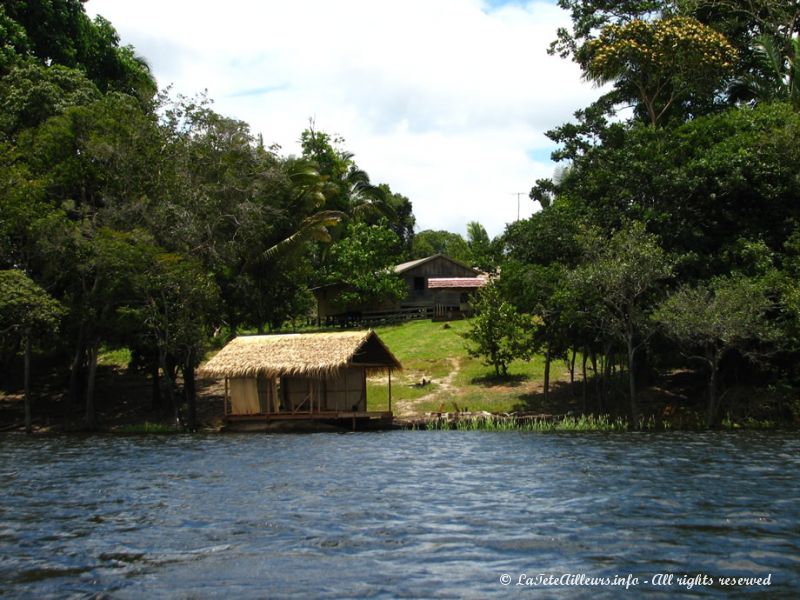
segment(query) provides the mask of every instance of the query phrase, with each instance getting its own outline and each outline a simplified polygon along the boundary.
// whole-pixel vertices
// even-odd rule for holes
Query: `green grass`
[[[420,375],[419,380],[423,376],[427,379],[439,379],[447,376],[452,370],[451,358],[459,359],[467,357],[463,339],[458,334],[467,330],[467,321],[457,321],[448,323],[446,328],[444,323],[428,321],[411,321],[403,324],[375,328],[376,332],[403,364],[405,372]]]
[[[439,386],[432,384],[424,386],[419,386],[406,383],[397,383],[393,376],[392,389],[392,399],[393,405],[398,401],[415,400],[433,392],[437,391]],[[368,407],[370,411],[384,411],[388,410],[388,384],[385,378],[380,382],[368,379],[367,388]]]
[[[492,391],[488,392],[480,390],[467,389],[451,395],[446,394],[430,400],[421,402],[415,406],[417,413],[438,412],[468,411],[472,412],[483,411],[495,413],[501,413],[512,412],[519,401],[518,396],[513,393]]]
[[[534,410],[542,412],[554,412],[554,406],[541,405],[537,393],[543,379],[544,359],[538,355],[531,361],[515,361],[508,367],[509,377],[495,378],[493,367],[483,365],[481,359],[468,357],[464,339],[459,335],[469,328],[468,319],[446,323],[427,321],[413,321],[399,325],[376,327],[376,332],[404,366],[404,371],[393,378],[393,400],[411,400],[432,394],[431,398],[413,406],[417,414],[442,410],[463,410],[495,412],[509,412],[517,410]],[[387,405],[381,399],[387,396],[386,383],[375,381],[369,388],[370,408]],[[566,367],[561,361],[554,361],[551,366],[551,382],[565,378]],[[434,382],[433,386],[411,387],[425,378]],[[458,370],[448,386],[442,384],[453,371],[455,366]]]
[[[544,381],[544,356],[537,355],[530,361],[513,361],[508,368],[508,378],[496,378],[493,367],[483,365],[480,359],[470,358],[462,367],[456,379],[456,383],[460,385],[477,385],[483,387],[510,386],[518,386],[526,381]],[[555,380],[568,372],[566,365],[561,361],[552,361],[550,374],[551,380]]]
[[[468,329],[468,321],[464,320],[444,323],[427,320],[416,320],[397,325],[379,327],[375,330],[381,338],[390,348],[396,346],[402,349],[403,354],[406,359],[437,359],[442,357],[466,355],[463,345],[463,340],[458,334]]]
[[[100,348],[97,360],[99,365],[113,366],[122,369],[127,368],[131,360],[131,351],[127,348],[109,348],[105,346]]]

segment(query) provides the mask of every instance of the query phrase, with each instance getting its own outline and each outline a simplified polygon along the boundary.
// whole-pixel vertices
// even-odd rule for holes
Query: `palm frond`
[[[314,239],[328,243],[332,240],[327,228],[337,225],[346,216],[341,211],[325,210],[313,214],[302,221],[298,230],[283,240],[267,249],[264,253],[264,258],[268,260],[291,252],[310,239]]]

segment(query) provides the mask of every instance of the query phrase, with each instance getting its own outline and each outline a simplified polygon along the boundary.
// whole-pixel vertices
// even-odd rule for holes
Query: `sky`
[[[88,14],[107,17],[119,32],[122,44],[131,44],[148,61],[161,88],[171,84],[173,92],[191,96],[207,90],[217,112],[249,123],[254,134],[262,134],[265,144],[279,144],[283,155],[300,154],[299,136],[313,118],[316,130],[339,135],[360,168],[368,172],[373,183],[386,183],[412,201],[418,229],[444,229],[465,235],[468,221],[480,221],[491,237],[500,234],[519,214],[523,219],[539,208],[526,196],[537,178],[552,176],[555,166],[548,157],[555,146],[543,133],[571,119],[574,111],[589,104],[600,92],[581,78],[576,64],[545,53],[559,26],[569,25],[568,15],[551,0],[214,0],[90,0],[85,5]]]

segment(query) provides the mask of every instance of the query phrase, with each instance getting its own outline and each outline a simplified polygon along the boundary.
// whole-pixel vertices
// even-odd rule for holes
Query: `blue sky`
[[[383,181],[412,200],[419,229],[446,229],[464,234],[467,221],[478,220],[495,236],[517,217],[516,198],[509,193],[529,190],[537,178],[551,176],[554,168],[548,157],[553,148],[543,132],[571,118],[572,113],[597,97],[599,91],[583,81],[574,64],[545,54],[558,26],[569,25],[568,15],[551,1],[453,0],[262,0],[193,1],[189,11],[183,2],[91,0],[85,5],[88,14],[102,14],[114,24],[123,39],[148,59],[160,84],[188,96],[207,90],[219,112],[248,122],[267,144],[278,143],[285,154],[298,153],[300,133],[313,118],[317,128],[344,137],[344,145],[376,183]],[[523,216],[537,208],[523,198]]]

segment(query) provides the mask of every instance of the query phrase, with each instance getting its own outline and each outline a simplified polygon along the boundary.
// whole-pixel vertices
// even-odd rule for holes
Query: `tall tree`
[[[0,336],[13,335],[19,339],[23,348],[24,366],[24,389],[25,429],[27,433],[32,433],[32,417],[30,383],[32,347],[35,340],[54,334],[58,328],[59,320],[63,313],[63,307],[44,290],[20,270],[2,270],[0,274]]]
[[[483,358],[485,365],[493,367],[496,376],[507,377],[508,367],[512,361],[519,359],[528,360],[534,351],[531,335],[535,328],[535,321],[530,317],[518,312],[514,306],[503,299],[497,286],[492,282],[480,289],[477,298],[473,305],[477,314],[470,322],[469,329],[461,335],[467,340],[467,350],[470,356]]]
[[[491,272],[495,270],[498,264],[499,244],[501,243],[493,244],[488,235],[484,227],[477,221],[472,221],[467,224],[467,243],[469,250],[469,264],[485,272]]]
[[[617,232],[607,241],[591,236],[586,238],[586,260],[570,275],[576,283],[598,291],[602,304],[596,308],[605,312],[608,333],[623,343],[626,349],[629,384],[630,418],[633,425],[638,427],[639,411],[637,398],[635,362],[638,354],[645,344],[650,334],[648,330],[649,316],[653,306],[653,293],[658,290],[662,282],[672,276],[672,262],[660,245],[656,236],[648,233],[643,223],[631,222]]]
[[[723,35],[689,17],[671,17],[650,22],[637,19],[621,25],[609,25],[603,28],[598,38],[584,44],[584,70],[586,77],[599,83],[615,82],[617,91],[624,97],[632,96],[638,99],[649,122],[654,126],[680,103],[690,101],[696,96],[709,98],[720,85],[725,75],[731,71],[737,53]]]
[[[412,259],[423,258],[435,254],[444,254],[461,262],[470,263],[470,257],[469,247],[466,241],[460,234],[442,230],[424,230],[416,233],[412,246]]]
[[[395,257],[391,250],[397,245],[397,239],[393,232],[383,227],[369,226],[363,223],[351,223],[348,227],[347,236],[331,245],[329,253],[329,261],[324,274],[324,283],[344,284],[336,300],[344,305],[359,306],[375,302],[394,301],[404,298],[407,293],[405,282],[391,269],[395,263]]]
[[[131,47],[119,47],[120,39],[114,27],[105,19],[99,16],[92,21],[86,14],[81,0],[7,0],[3,6],[6,16],[20,26],[25,33],[24,38],[16,37],[17,53],[29,54],[41,64],[48,66],[55,64],[82,70],[103,92],[117,91],[133,95],[144,101],[149,101],[156,92],[156,84],[145,61],[136,55]]]
[[[218,290],[212,278],[197,260],[162,251],[154,246],[149,246],[140,271],[134,275],[133,282],[136,301],[129,304],[125,309],[126,316],[142,324],[141,335],[157,350],[158,362],[167,381],[167,392],[171,407],[178,421],[182,421],[182,413],[174,392],[175,387],[174,372],[169,363],[176,363],[183,373],[184,393],[187,407],[186,426],[191,431],[196,431],[197,425],[195,371],[203,357],[207,342],[214,327],[219,326],[219,320],[215,318],[219,300]]]
[[[750,357],[763,356],[768,350],[768,344],[777,340],[777,329],[767,318],[767,313],[773,305],[763,280],[739,276],[714,279],[709,283],[691,287],[682,287],[663,302],[654,314],[654,318],[663,325],[667,333],[678,341],[690,353],[690,357],[704,362],[708,370],[706,423],[709,428],[718,426],[721,416],[722,397],[719,392],[719,376],[721,363],[727,354],[736,350]]]
[[[504,233],[503,240],[506,258],[499,283],[505,297],[523,312],[535,315],[539,321],[535,337],[535,344],[544,350],[545,357],[544,382],[544,397],[549,397],[550,369],[553,359],[566,354],[570,342],[576,341],[568,339],[569,323],[566,318],[569,304],[566,293],[567,273],[577,265],[582,253],[576,239],[580,230],[581,216],[575,206],[559,197],[554,202],[526,219],[509,225]]]
[[[37,127],[49,118],[63,113],[69,107],[90,104],[100,99],[101,95],[96,86],[79,70],[56,65],[45,67],[30,63],[24,63],[10,69],[9,73],[0,80],[0,130],[13,140],[21,130]]]

